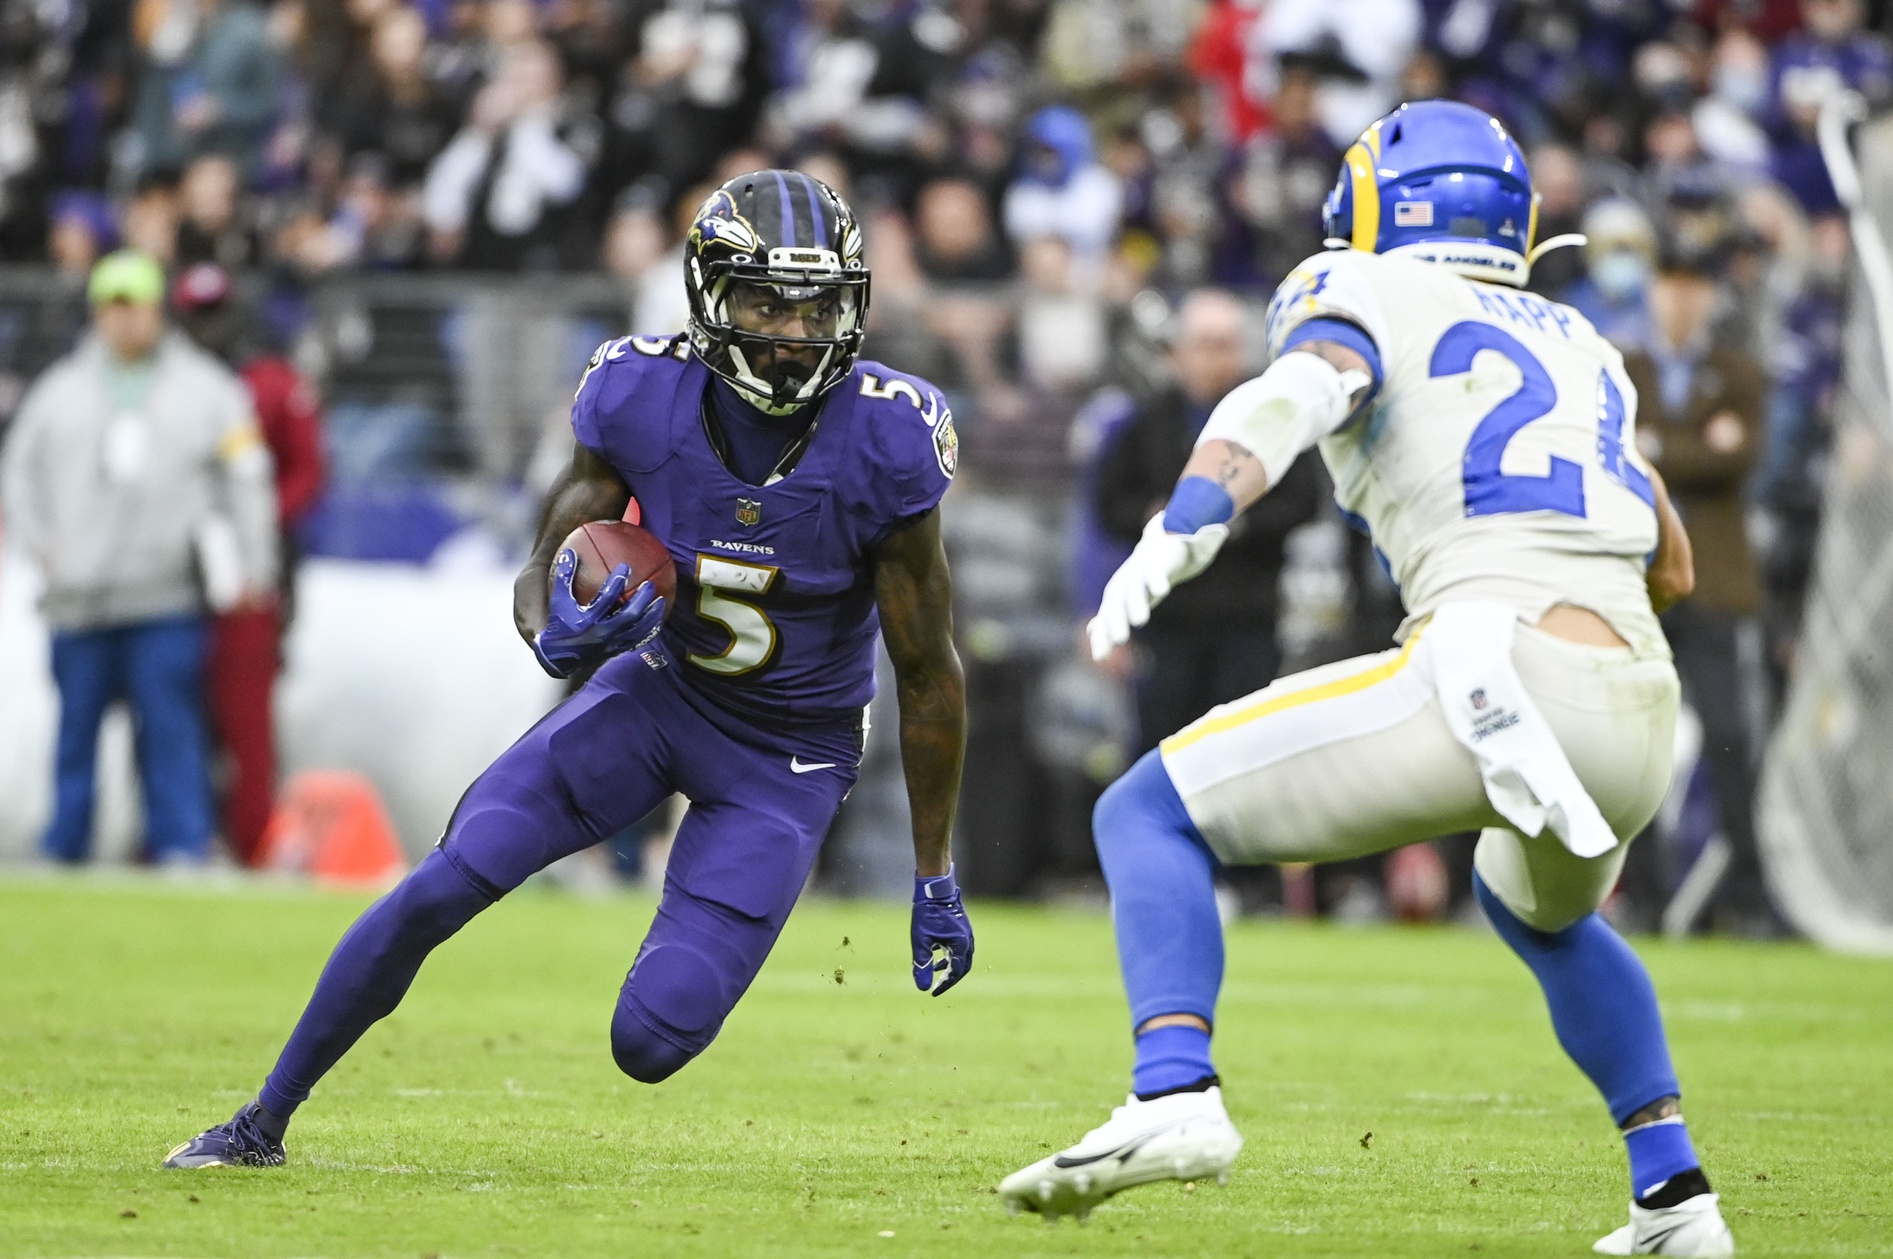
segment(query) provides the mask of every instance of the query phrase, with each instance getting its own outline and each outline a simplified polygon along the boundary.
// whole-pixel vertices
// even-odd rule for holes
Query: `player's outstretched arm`
[[[534,550],[515,582],[514,613],[516,629],[530,645],[549,620],[550,569],[561,541],[580,525],[592,521],[621,518],[630,500],[630,490],[614,469],[599,456],[575,442],[572,461],[553,484],[543,504]]]
[[[1229,522],[1280,481],[1301,453],[1345,424],[1372,391],[1378,370],[1359,350],[1333,341],[1309,340],[1285,352],[1263,374],[1231,390],[1212,413],[1164,511],[1150,520],[1133,552],[1108,582],[1097,614],[1087,627],[1094,659],[1103,660],[1141,626],[1174,586],[1207,569],[1229,534]]]
[[[1647,471],[1655,493],[1659,533],[1658,544],[1645,577],[1653,608],[1660,612],[1690,595],[1694,587],[1693,550],[1683,522],[1672,502],[1662,476],[1652,468]]]
[[[951,581],[944,548],[938,508],[882,542],[874,555],[876,596],[884,640],[896,674],[902,762],[909,799],[916,867],[916,885],[912,935],[916,985],[924,990],[931,988],[937,969],[947,972],[933,993],[942,994],[970,970],[974,940],[952,876],[950,841],[964,754],[966,723],[963,673],[952,636]],[[933,961],[936,949],[946,953],[942,962]]]
[[[1179,485],[1193,476],[1210,480],[1230,496],[1234,515],[1248,508],[1283,477],[1298,455],[1347,420],[1374,379],[1374,368],[1357,349],[1333,342],[1316,340],[1297,345],[1277,360],[1288,380],[1266,384],[1268,373],[1239,387],[1217,408],[1179,479]],[[1333,369],[1332,376],[1293,358],[1305,354]]]

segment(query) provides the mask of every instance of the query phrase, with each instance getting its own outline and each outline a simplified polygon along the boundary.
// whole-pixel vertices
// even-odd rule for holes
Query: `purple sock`
[[[259,1102],[285,1126],[314,1085],[373,1024],[393,1010],[407,990],[428,953],[496,899],[499,890],[475,885],[442,849],[435,849],[392,892],[369,908],[342,937],[323,972],[305,1010],[259,1095]]]
[[[1133,1092],[1143,1098],[1181,1089],[1216,1075],[1210,1056],[1210,1032],[1194,1026],[1166,1025],[1137,1035],[1135,1042],[1136,1053],[1133,1080]]]
[[[1648,1197],[1672,1178],[1700,1166],[1700,1161],[1694,1149],[1681,1116],[1673,1116],[1639,1126],[1624,1133],[1631,1169],[1633,1196],[1640,1199]]]

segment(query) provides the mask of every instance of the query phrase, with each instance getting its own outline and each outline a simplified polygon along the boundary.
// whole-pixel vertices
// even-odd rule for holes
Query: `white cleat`
[[[1193,1182],[1212,1179],[1226,1184],[1228,1172],[1243,1144],[1224,1107],[1220,1086],[1204,1091],[1172,1094],[1144,1102],[1130,1096],[1105,1124],[1091,1131],[1077,1145],[1011,1174],[999,1185],[999,1195],[1015,1213],[1024,1208],[1049,1218],[1073,1213],[1082,1221],[1097,1204],[1126,1188],[1165,1179]]]
[[[1703,1193],[1671,1207],[1647,1209],[1631,1203],[1629,1223],[1595,1242],[1592,1249],[1597,1253],[1618,1256],[1649,1254],[1697,1259],[1718,1259],[1736,1254],[1733,1238],[1719,1211],[1719,1194]]]

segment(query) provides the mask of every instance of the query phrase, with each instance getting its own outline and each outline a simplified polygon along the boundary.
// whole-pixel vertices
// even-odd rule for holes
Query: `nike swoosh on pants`
[[[836,767],[836,763],[801,763],[798,758],[792,757],[790,766],[792,773],[801,774]]]

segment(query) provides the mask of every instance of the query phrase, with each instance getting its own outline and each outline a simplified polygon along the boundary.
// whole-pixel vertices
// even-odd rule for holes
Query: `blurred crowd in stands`
[[[1545,256],[1530,287],[1579,308],[1624,349],[1641,394],[1640,437],[1691,520],[1703,582],[1670,627],[1705,734],[1706,773],[1739,878],[1754,879],[1750,770],[1789,669],[1817,525],[1828,416],[1837,382],[1849,234],[1814,138],[1821,103],[1846,88],[1881,106],[1893,93],[1886,0],[274,0],[20,0],[0,20],[0,258],[49,265],[78,289],[97,257],[123,244],[176,269],[213,262],[244,278],[284,346],[304,330],[310,290],[362,272],[601,273],[618,281],[633,331],[672,332],[684,319],[679,237],[708,188],[734,173],[771,164],[797,165],[848,195],[866,224],[875,283],[869,351],[949,390],[965,441],[966,491],[984,496],[956,529],[968,654],[994,775],[1020,759],[1054,767],[1015,791],[1051,852],[993,858],[989,891],[1028,891],[1084,869],[1086,792],[1120,760],[1096,748],[1145,746],[1159,734],[1074,680],[1070,627],[1161,490],[1149,470],[1189,441],[1222,388],[1256,366],[1253,305],[1324,239],[1319,212],[1346,145],[1401,100],[1453,96],[1497,115],[1525,144],[1542,201],[1538,238],[1583,231],[1590,244]],[[1395,599],[1361,542],[1323,534],[1321,473],[1310,467],[1306,508],[1285,503],[1245,561],[1282,580],[1283,641],[1205,647],[1231,609],[1178,617],[1109,675],[1141,686],[1144,724],[1168,725],[1266,674],[1384,645]],[[1222,681],[1185,677],[1159,659],[1165,636],[1191,658],[1224,652]],[[21,338],[62,335],[0,325],[0,359],[19,364]],[[1064,715],[1048,729],[1003,716],[1010,706]],[[1242,617],[1276,617],[1274,590]],[[1126,433],[1146,455],[1111,459]],[[976,808],[1013,808],[996,788]]]
[[[1817,105],[1839,83],[1878,99],[1893,90],[1893,60],[1859,0],[691,0],[31,0],[7,6],[0,50],[0,251],[76,270],[120,239],[168,261],[268,267],[305,277],[340,269],[612,270],[636,280],[662,255],[702,184],[735,167],[785,160],[835,177],[868,213],[896,213],[909,227],[899,250],[929,280],[1055,279],[1109,296],[1211,283],[1261,291],[1321,242],[1316,212],[1344,145],[1398,100],[1453,94],[1500,116],[1531,147],[1547,203],[1542,230],[1573,229],[1599,197],[1634,197],[1659,216],[1671,201],[1725,199],[1730,216],[1767,251],[1807,252],[1795,229],[1836,209],[1810,133]],[[1545,287],[1568,286],[1582,268],[1569,260],[1545,276]],[[1059,241],[1063,258],[1035,256],[1043,240]]]

